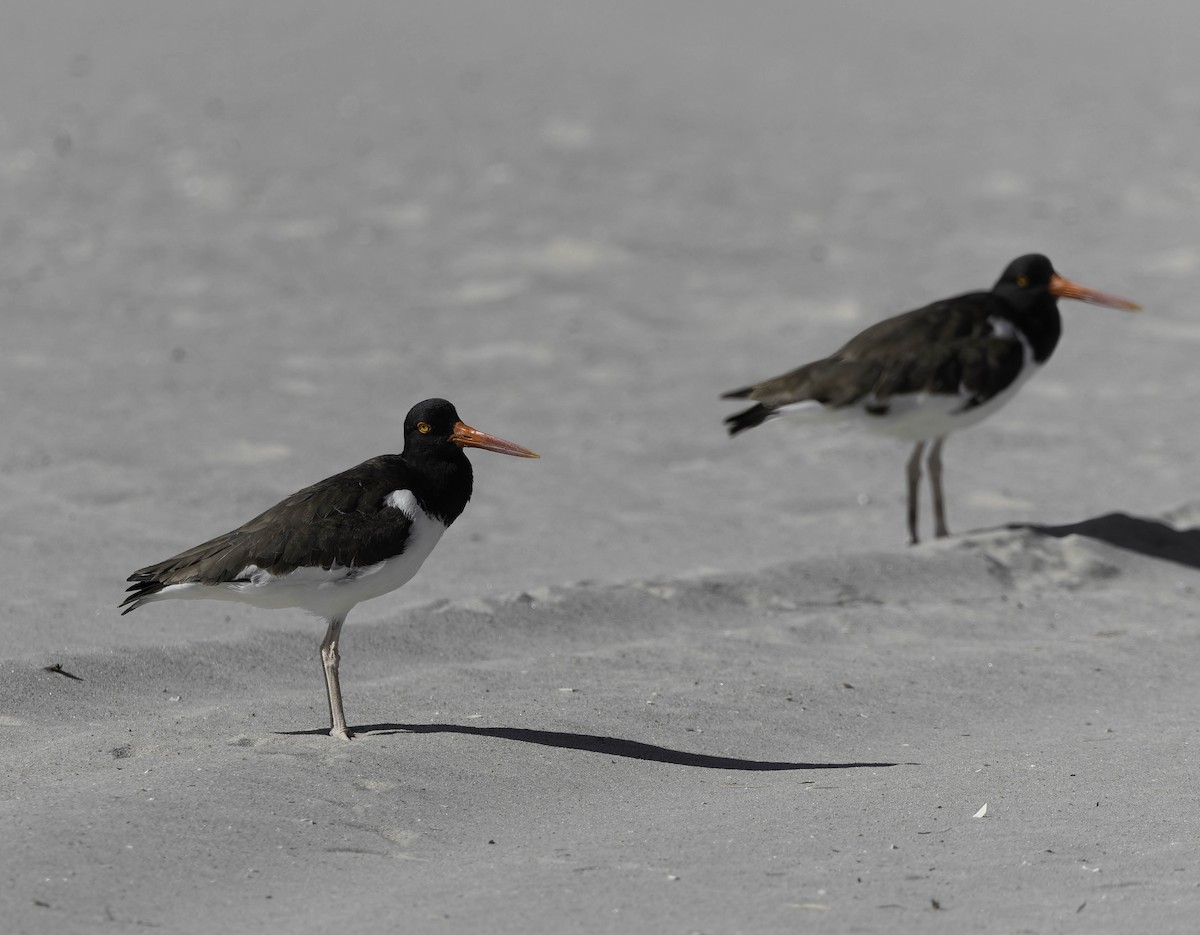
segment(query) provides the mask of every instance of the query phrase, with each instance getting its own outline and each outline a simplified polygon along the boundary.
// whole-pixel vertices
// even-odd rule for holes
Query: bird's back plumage
[[[130,594],[122,605],[126,614],[172,585],[197,584],[211,587],[228,584],[243,586],[291,575],[301,569],[350,571],[372,567],[403,553],[409,547],[415,522],[431,517],[445,528],[463,511],[471,491],[470,465],[464,455],[455,470],[443,471],[445,483],[436,488],[412,483],[417,473],[402,455],[384,455],[372,459],[296,492],[238,528],[131,574]],[[434,493],[431,503],[422,503],[414,494],[410,510],[398,509],[390,495],[416,486]],[[246,587],[235,587],[230,597],[248,593]]]
[[[1013,321],[1014,310],[992,293],[977,292],[943,300],[874,324],[851,339],[829,357],[814,361],[787,373],[729,393],[724,397],[754,399],[759,405],[726,418],[732,435],[772,418],[805,409],[833,411],[859,406],[867,417],[888,414],[896,398],[908,396],[940,396],[953,398],[952,409],[964,413],[993,399],[1020,378],[1024,365],[1037,360],[1037,350],[1048,356],[1057,340],[1057,322],[1049,321],[1036,351],[1024,332],[1027,323]]]

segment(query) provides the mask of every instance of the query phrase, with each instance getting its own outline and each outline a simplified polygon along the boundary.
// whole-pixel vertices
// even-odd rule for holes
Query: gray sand
[[[1083,2],[867,4],[565,3],[10,3],[0,37],[0,292],[0,520],[8,559],[0,567],[0,733],[0,912],[6,931],[531,932],[1193,932],[1200,909],[1200,821],[1195,818],[1200,506],[1194,480],[1200,173],[1200,75],[1192,4],[1158,0],[1102,15]],[[470,424],[539,450],[540,463],[475,453],[476,497],[418,577],[400,592],[355,609],[344,634],[342,677],[354,743],[329,739],[314,618],[203,602],[116,611],[128,572],[236,525],[298,487],[399,445],[400,419],[415,400],[447,395]],[[1013,256],[1045,251],[1067,277],[1142,301],[1140,317],[1063,302],[1066,335],[1054,357],[1004,412],[946,445],[951,541],[903,547],[903,446],[832,427],[769,426],[730,442],[718,393],[828,352],[866,324],[933,298],[990,285]]]

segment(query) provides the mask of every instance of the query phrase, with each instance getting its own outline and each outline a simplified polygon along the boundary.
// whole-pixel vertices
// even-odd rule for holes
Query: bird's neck
[[[469,460],[461,452],[457,457],[408,459],[410,468],[423,482],[412,492],[425,512],[449,526],[463,511],[471,496],[473,487],[473,472]]]
[[[1014,325],[1019,328],[1029,342],[1034,361],[1041,365],[1051,356],[1059,341],[1062,330],[1061,317],[1055,302],[1047,304],[1028,310],[1014,312],[1011,316]]]

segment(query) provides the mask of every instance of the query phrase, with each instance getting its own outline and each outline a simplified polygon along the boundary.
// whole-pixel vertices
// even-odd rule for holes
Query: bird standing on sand
[[[154,600],[200,598],[238,601],[266,608],[299,607],[325,619],[328,625],[320,650],[327,688],[333,736],[351,739],[344,715],[338,673],[340,632],[348,612],[358,603],[387,593],[410,581],[451,523],[462,513],[472,493],[473,471],[463,449],[470,446],[519,457],[538,458],[533,451],[476,430],[460,421],[455,407],[444,399],[428,399],[414,406],[405,418],[403,453],[376,457],[297,492],[235,530],[132,574],[124,614]]]
[[[907,520],[911,545],[918,542],[917,506],[922,454],[931,442],[927,461],[932,493],[936,537],[947,536],[942,485],[941,450],[947,433],[977,423],[1003,405],[1052,354],[1062,333],[1057,301],[1061,297],[1129,311],[1140,310],[1136,303],[1073,283],[1057,274],[1046,257],[1032,253],[1012,261],[990,292],[974,292],[939,301],[870,326],[832,355],[777,377],[724,394],[722,398],[755,400],[757,405],[725,419],[731,435],[783,416],[807,419],[854,419],[873,431],[915,443],[907,465]]]

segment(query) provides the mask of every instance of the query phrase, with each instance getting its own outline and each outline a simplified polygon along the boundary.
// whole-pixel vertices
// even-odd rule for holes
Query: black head
[[[433,398],[424,400],[412,407],[405,418],[404,427],[404,450],[410,453],[415,450],[423,450],[431,452],[441,447],[448,455],[460,450],[450,441],[455,426],[460,420],[456,409],[450,402],[444,399]]]
[[[1044,305],[1055,306],[1057,298],[1063,297],[1103,306],[1133,311],[1139,310],[1140,306],[1128,300],[1092,289],[1070,281],[1057,274],[1048,258],[1039,254],[1030,254],[1017,258],[1011,262],[993,288],[993,294],[1007,301],[1016,310],[1031,310]]]
[[[1038,254],[1028,254],[1013,260],[1007,267],[993,288],[993,292],[1017,307],[1029,307],[1047,300],[1053,303],[1056,299],[1049,289],[1056,276],[1053,266],[1046,256]]]
[[[404,425],[405,454],[412,455],[418,452],[429,455],[437,454],[443,457],[460,457],[464,447],[477,447],[519,457],[538,458],[537,454],[524,447],[476,430],[461,421],[453,404],[444,399],[432,398],[416,404],[407,414]]]

